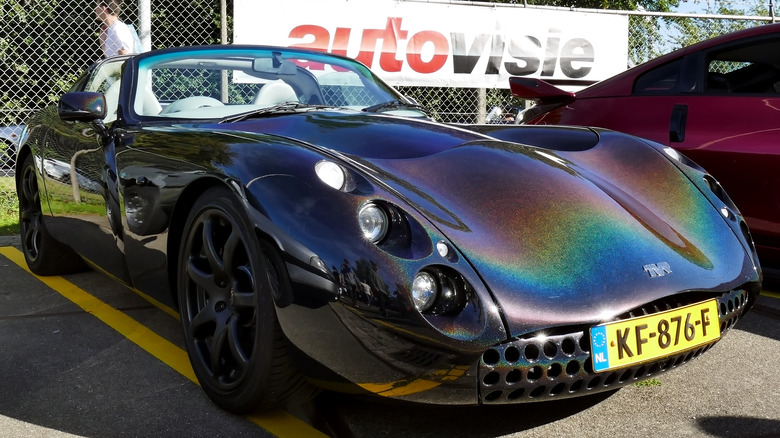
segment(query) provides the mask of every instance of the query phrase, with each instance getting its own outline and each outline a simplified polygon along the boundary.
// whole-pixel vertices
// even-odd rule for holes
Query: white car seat
[[[299,102],[298,98],[293,88],[282,80],[277,80],[264,84],[253,101],[254,105],[267,106],[271,106],[288,102]]]

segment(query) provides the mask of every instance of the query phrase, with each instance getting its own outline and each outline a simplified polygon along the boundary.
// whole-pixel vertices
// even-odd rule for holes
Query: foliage
[[[554,6],[572,8],[599,9],[624,10],[634,10],[643,9],[648,11],[661,12],[668,12],[679,5],[680,0],[646,0],[638,2],[634,0],[523,0],[475,0],[478,1],[496,3],[522,3],[530,5],[537,5]]]
[[[15,182],[13,177],[0,177],[0,236],[14,235],[19,233],[18,216],[18,207],[15,188]]]
[[[761,24],[759,21],[735,20],[724,20],[700,18],[680,18],[670,23],[669,42],[675,48],[684,47],[720,35],[736,31]],[[734,3],[720,0],[716,0],[708,5],[707,14],[718,15],[736,15],[769,16],[769,12],[764,1],[757,0],[752,4],[748,4],[745,9],[738,9],[733,7]]]

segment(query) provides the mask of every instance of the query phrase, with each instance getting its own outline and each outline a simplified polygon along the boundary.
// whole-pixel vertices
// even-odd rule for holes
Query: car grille
[[[505,404],[571,397],[610,390],[648,378],[681,365],[697,357],[712,347],[714,343],[651,362],[602,373],[594,373],[590,357],[590,341],[587,329],[564,334],[552,335],[539,335],[520,338],[492,347],[482,354],[479,366],[479,397],[483,404]],[[730,330],[748,307],[750,293],[745,290],[734,290],[718,296],[719,318],[722,335]],[[621,315],[617,319],[624,319],[661,312],[708,299],[711,295],[694,294],[682,296],[675,296],[654,302]]]

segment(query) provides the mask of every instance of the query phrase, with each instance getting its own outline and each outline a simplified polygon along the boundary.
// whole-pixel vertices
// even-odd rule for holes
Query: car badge
[[[667,274],[672,273],[670,265],[666,262],[657,263],[649,264],[643,266],[643,270],[652,278],[665,276]]]

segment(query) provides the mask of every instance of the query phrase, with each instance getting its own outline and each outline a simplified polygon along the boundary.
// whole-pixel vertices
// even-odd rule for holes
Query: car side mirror
[[[58,106],[58,114],[61,119],[67,121],[71,121],[88,122],[98,120],[102,120],[106,115],[106,102],[105,97],[102,93],[94,92],[71,92],[63,95],[60,100]]]

